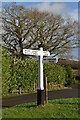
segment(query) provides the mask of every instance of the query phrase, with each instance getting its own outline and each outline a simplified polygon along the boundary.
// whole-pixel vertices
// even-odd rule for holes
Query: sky
[[[65,17],[68,16],[73,18],[71,19],[78,20],[78,3],[76,2],[24,2],[20,3],[22,2],[17,2],[18,5],[22,4],[23,6],[27,7],[31,8],[29,7],[34,7],[40,10],[41,11],[45,11],[55,14],[61,14]]]
[[[45,11],[55,14],[61,14],[65,19],[68,15],[68,17],[72,18],[73,21],[76,20],[78,21],[78,2],[77,1],[79,0],[74,0],[74,2],[71,0],[68,1],[70,2],[66,2],[66,0],[64,0],[64,3],[63,0],[62,1],[58,0],[56,0],[56,1],[57,2],[49,2],[52,0],[45,0],[48,2],[38,2],[38,1],[41,1],[41,0],[37,0],[37,1],[37,2],[36,1],[36,0],[30,0],[29,1],[29,3],[28,0],[26,0],[27,1],[26,3],[25,1],[25,0],[23,0],[24,2],[20,2],[22,1],[20,0],[13,0],[17,2],[17,4],[18,5],[22,5],[26,7],[26,8],[30,8],[31,7],[36,8],[40,11]],[[73,54],[75,58],[78,58],[78,49],[75,49],[71,51],[71,54]],[[8,0],[9,1],[7,2],[11,2],[11,0]],[[51,1],[55,1],[55,0],[54,0]],[[4,2],[4,0],[2,1]],[[7,0],[5,0],[6,2]],[[18,2],[16,1],[20,1]]]
[[[79,0],[0,0],[3,2],[14,2],[12,1],[17,2],[79,2]]]

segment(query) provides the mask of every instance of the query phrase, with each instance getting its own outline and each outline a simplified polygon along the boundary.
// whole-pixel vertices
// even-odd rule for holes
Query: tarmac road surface
[[[20,104],[26,103],[30,102],[28,103],[32,102],[36,102],[37,100],[37,94],[35,93],[33,94],[27,94],[19,96],[12,97],[2,98],[2,108],[10,107]],[[80,97],[79,91],[80,93],[80,88],[73,87],[75,88],[71,89],[60,90],[54,91],[48,91],[48,100],[51,100],[63,98],[76,98]]]

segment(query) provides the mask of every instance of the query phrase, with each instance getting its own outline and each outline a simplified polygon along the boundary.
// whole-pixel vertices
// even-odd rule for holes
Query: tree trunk
[[[48,103],[48,96],[47,89],[48,91],[47,86],[47,78],[45,72],[45,68],[44,70],[44,83],[45,95],[45,102]]]
[[[23,58],[23,48],[22,39],[19,40],[19,45],[20,49],[19,56],[22,60]]]

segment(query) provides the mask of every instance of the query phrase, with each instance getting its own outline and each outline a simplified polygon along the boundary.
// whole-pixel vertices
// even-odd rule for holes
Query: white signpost
[[[43,74],[43,56],[50,56],[50,52],[48,51],[43,51],[43,49],[44,48],[40,47],[40,50],[35,50],[27,49],[23,49],[23,54],[30,55],[39,56],[39,76],[38,83],[37,96],[37,105],[44,104],[44,94],[43,96],[44,92],[44,87]]]

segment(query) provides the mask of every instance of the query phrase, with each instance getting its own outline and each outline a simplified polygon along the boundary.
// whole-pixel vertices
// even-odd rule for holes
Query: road
[[[2,108],[10,107],[20,104],[26,103],[30,102],[28,103],[32,102],[36,102],[37,100],[37,94],[35,93],[33,94],[27,94],[19,96],[4,98],[2,98]],[[71,97],[75,98],[80,97],[79,90],[80,92],[80,88],[75,88],[75,87],[72,89],[67,89],[63,90],[51,91],[48,92],[48,100],[51,100],[63,98],[73,98]]]

